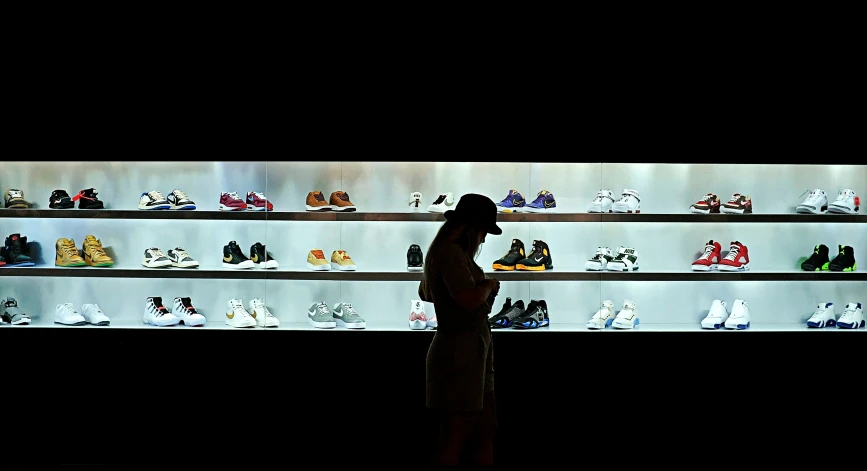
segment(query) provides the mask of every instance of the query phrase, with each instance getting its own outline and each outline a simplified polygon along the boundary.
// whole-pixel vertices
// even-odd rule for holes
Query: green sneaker
[[[857,270],[857,265],[855,260],[853,247],[847,246],[839,245],[839,253],[828,265],[828,269],[831,271],[853,272]]]

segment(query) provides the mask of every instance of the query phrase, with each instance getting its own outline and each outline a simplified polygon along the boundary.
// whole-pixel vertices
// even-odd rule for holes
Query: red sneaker
[[[706,271],[717,270],[721,257],[721,247],[720,243],[712,240],[709,240],[706,245],[703,254],[696,260],[692,264],[692,271]]]
[[[718,267],[719,271],[744,271],[749,270],[749,261],[748,248],[737,240],[730,243],[730,249],[726,257],[721,260]]]
[[[219,208],[222,211],[233,211],[246,210],[247,206],[245,202],[240,198],[236,192],[222,192],[221,194]]]
[[[693,213],[703,214],[720,213],[720,207],[721,203],[719,198],[716,194],[709,193],[704,196],[697,202],[690,206],[690,211]]]
[[[268,201],[264,194],[260,192],[251,191],[247,193],[246,198],[246,210],[263,211],[273,211],[273,207],[272,203]]]

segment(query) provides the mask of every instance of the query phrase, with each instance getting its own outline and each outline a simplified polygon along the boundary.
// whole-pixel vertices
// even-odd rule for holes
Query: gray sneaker
[[[336,323],[327,305],[323,302],[311,304],[308,310],[308,322],[315,327],[320,328],[336,328]]]
[[[16,300],[8,296],[4,304],[4,310],[2,314],[2,320],[13,325],[25,325],[30,324],[31,320],[30,316],[25,313],[19,308]]]
[[[336,325],[348,328],[361,329],[366,328],[366,322],[353,308],[351,303],[338,303],[333,307],[332,314],[335,321],[336,321]]]

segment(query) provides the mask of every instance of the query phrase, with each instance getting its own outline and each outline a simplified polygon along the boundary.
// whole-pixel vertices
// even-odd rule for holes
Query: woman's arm
[[[467,288],[460,291],[453,295],[453,298],[460,307],[467,310],[472,310],[476,308],[487,301],[489,297],[499,289],[499,281],[492,279],[486,279],[473,288]]]

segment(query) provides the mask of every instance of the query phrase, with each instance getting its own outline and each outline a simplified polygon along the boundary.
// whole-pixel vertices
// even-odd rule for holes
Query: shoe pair
[[[0,266],[13,267],[28,267],[36,265],[30,255],[30,248],[27,242],[27,237],[16,233],[10,235],[6,238],[4,246],[0,250]]]
[[[308,321],[313,327],[327,329],[339,326],[352,329],[362,329],[366,328],[366,321],[356,312],[351,303],[336,303],[330,311],[328,307],[324,302],[318,302],[310,305],[307,315]]]
[[[616,256],[614,251],[607,247],[598,247],[593,257],[585,262],[585,270],[592,271],[635,271],[639,269],[637,257],[637,249],[621,246],[617,249]]]
[[[241,211],[245,210],[256,211],[273,211],[273,205],[262,192],[251,191],[246,194],[246,199],[242,200],[236,192],[222,192],[220,197],[219,210],[224,211]]]
[[[248,258],[241,250],[236,241],[230,241],[223,249],[222,267],[234,269],[249,269],[255,267],[263,269],[274,269],[278,268],[279,264],[266,249],[266,246],[258,242],[254,243],[250,248],[250,257]]]
[[[138,205],[138,209],[143,210],[196,210],[196,204],[181,190],[175,189],[166,196],[156,190],[152,190],[141,194],[140,201]]]
[[[511,271],[515,270],[530,271],[541,271],[553,269],[553,264],[552,259],[548,245],[544,241],[538,240],[533,241],[532,250],[529,255],[525,255],[525,250],[524,243],[518,239],[513,239],[510,249],[504,256],[499,259],[494,261],[492,266],[494,270],[498,270]]]
[[[97,304],[83,304],[80,313],[77,311],[72,303],[64,303],[56,305],[54,323],[63,325],[74,326],[79,326],[87,324],[98,326],[106,326],[110,325],[110,318],[102,312]]]
[[[588,213],[640,213],[640,198],[638,190],[628,189],[623,189],[620,199],[614,200],[612,191],[609,189],[600,189],[592,201],[588,204]]]
[[[507,297],[500,311],[496,314],[488,318],[489,326],[494,329],[504,328],[533,329],[550,325],[548,314],[547,304],[545,300],[531,300],[525,309],[523,300],[518,300],[513,304],[511,298]]]
[[[865,327],[865,321],[861,303],[851,302],[847,304],[842,315],[837,319],[834,310],[834,304],[829,302],[827,303],[819,303],[817,309],[807,321],[807,326],[813,328],[835,327],[846,329],[855,329]]]
[[[692,263],[691,267],[693,271],[711,271],[715,270],[724,271],[745,271],[749,270],[749,253],[747,247],[738,241],[732,241],[727,255],[723,258],[721,255],[721,244],[713,240],[709,240],[706,244],[704,251],[701,256]]]
[[[553,194],[546,190],[541,190],[533,201],[528,203],[519,191],[512,189],[505,198],[496,204],[498,212],[508,213],[525,212],[537,213],[552,212],[556,209],[556,201]]]
[[[829,247],[823,244],[814,247],[814,251],[808,259],[801,264],[801,269],[805,271],[823,271],[852,272],[857,271],[857,265],[854,255],[854,248],[851,246],[838,245],[838,253],[832,261],[829,257]]]
[[[307,211],[335,211],[352,212],[357,210],[356,206],[350,201],[348,193],[341,191],[336,191],[331,194],[328,202],[326,203],[324,196],[319,190],[309,192],[306,198],[305,207]]]
[[[226,325],[237,328],[260,327],[275,327],[279,326],[279,320],[270,313],[263,300],[256,298],[249,301],[249,309],[245,308],[241,298],[231,299],[227,302],[227,309],[225,314],[225,318]]]
[[[114,265],[113,259],[107,255],[101,244],[101,241],[92,235],[87,235],[84,240],[81,251],[85,255],[82,257],[73,239],[61,238],[57,239],[55,246],[56,252],[55,265],[63,267],[76,267],[80,266],[109,267]]]
[[[839,193],[835,201],[829,203],[828,197],[825,191],[817,188],[811,191],[805,200],[797,206],[796,212],[804,214],[822,214],[826,213],[847,214],[855,214],[859,212],[860,208],[860,197],[856,194],[854,190],[846,189]]]
[[[13,325],[26,325],[31,323],[31,317],[18,307],[17,299],[11,297],[7,297],[4,302],[3,311],[0,315],[0,321]]]
[[[717,299],[712,302],[711,307],[707,315],[701,322],[701,328],[706,329],[718,329],[722,327],[731,330],[743,330],[749,328],[751,323],[751,318],[749,309],[747,303],[741,299],[737,299],[733,302],[731,313],[728,312],[725,301]]]
[[[97,198],[98,194],[93,187],[79,192],[72,198],[66,191],[61,189],[57,189],[52,192],[49,199],[49,208],[56,209],[68,209],[74,207],[75,201],[79,201],[79,209],[104,209],[104,205],[102,201]]]
[[[599,309],[586,324],[587,328],[593,330],[599,330],[609,327],[613,327],[617,329],[632,329],[641,324],[637,313],[637,307],[635,302],[628,300],[624,300],[622,308],[615,316],[613,301],[605,300]]]
[[[158,247],[152,247],[145,250],[142,261],[142,265],[148,268],[162,268],[167,267],[190,268],[195,268],[199,266],[199,262],[189,255],[186,250],[180,247],[176,247],[168,251],[168,255],[164,254]]]
[[[189,297],[174,297],[171,312],[163,305],[162,297],[147,297],[146,299],[143,317],[143,323],[160,327],[167,326],[173,326],[182,323],[188,326],[203,326],[206,322],[206,318],[196,310]]]
[[[317,271],[326,271],[330,270],[347,271],[356,271],[356,265],[354,261],[345,250],[336,250],[332,252],[330,263],[325,259],[323,250],[314,248],[308,253],[307,260],[307,267],[312,270]]]

